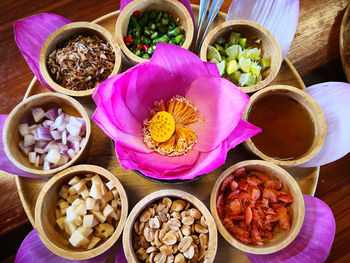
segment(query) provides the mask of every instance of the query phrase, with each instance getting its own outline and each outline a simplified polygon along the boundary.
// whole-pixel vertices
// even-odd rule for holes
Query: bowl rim
[[[288,85],[273,85],[259,91],[252,95],[242,115],[242,118],[247,121],[250,110],[253,104],[257,101],[268,92],[272,92],[287,91],[296,95],[305,97],[307,99],[308,103],[318,114],[310,114],[311,117],[316,125],[315,119],[317,118],[322,123],[319,134],[315,137],[314,142],[312,146],[312,150],[307,154],[300,157],[296,159],[290,160],[280,160],[266,155],[257,148],[253,142],[251,138],[247,139],[244,144],[249,150],[259,157],[266,161],[268,161],[284,167],[292,167],[300,165],[310,160],[319,153],[323,146],[326,138],[327,128],[326,120],[323,112],[321,108],[318,104],[309,94],[304,91],[292,86]],[[285,95],[288,96],[288,94]]]
[[[305,213],[305,209],[303,196],[299,186],[295,180],[287,171],[275,164],[271,163],[261,160],[247,160],[235,164],[226,169],[224,172],[222,172],[214,184],[211,194],[210,199],[210,209],[216,223],[218,229],[220,233],[229,244],[240,250],[248,253],[257,254],[270,254],[279,251],[287,246],[296,238],[300,231],[302,227],[304,219]],[[298,219],[296,223],[296,227],[288,233],[288,236],[280,243],[272,247],[254,247],[246,245],[239,241],[233,236],[229,233],[223,225],[218,215],[216,207],[217,198],[219,189],[223,180],[235,171],[240,168],[245,167],[252,165],[256,165],[266,167],[273,170],[278,173],[283,175],[289,182],[294,189],[298,196],[293,196],[298,205],[299,210],[299,214]]]
[[[122,29],[122,25],[125,19],[131,19],[125,14],[131,12],[138,7],[140,3],[144,4],[145,0],[134,0],[127,5],[120,13],[116,21],[115,34],[117,42],[126,58],[134,64],[151,61],[148,59],[144,59],[137,56],[131,52],[124,42],[122,34],[121,35]],[[193,40],[194,34],[194,26],[192,18],[189,12],[184,5],[180,2],[176,0],[162,0],[161,2],[167,5],[176,6],[184,15],[188,25],[188,32],[186,32],[186,38],[184,43],[181,47],[188,50],[191,46]]]
[[[46,183],[40,192],[35,207],[35,225],[41,240],[49,250],[59,256],[69,259],[82,260],[91,258],[99,255],[106,251],[117,242],[124,228],[124,225],[127,218],[128,208],[128,199],[124,188],[118,178],[113,174],[104,168],[97,166],[84,164],[71,167],[57,174]],[[58,246],[48,238],[43,227],[41,219],[43,202],[46,195],[50,190],[51,187],[56,184],[56,182],[65,177],[74,176],[80,173],[91,173],[91,172],[95,173],[113,182],[117,189],[122,203],[121,208],[121,216],[117,227],[109,238],[99,246],[89,250],[83,251],[68,251]]]
[[[203,41],[199,54],[201,59],[204,61],[207,61],[207,50],[210,42],[214,36],[219,36],[224,29],[238,25],[250,27],[256,30],[260,31],[269,38],[274,47],[274,51],[276,54],[276,58],[277,62],[275,67],[271,66],[271,71],[269,75],[264,79],[258,83],[254,85],[245,87],[238,87],[246,93],[251,93],[261,89],[268,85],[274,80],[278,73],[280,69],[282,62],[282,52],[279,44],[277,40],[274,36],[268,29],[261,25],[255,22],[247,20],[232,20],[221,24],[212,29],[207,35]]]
[[[108,78],[120,72],[121,68],[121,53],[120,48],[114,40],[110,32],[106,29],[98,24],[91,22],[73,22],[63,26],[52,32],[49,36],[45,41],[41,48],[39,59],[40,72],[47,83],[52,89],[60,93],[76,97],[91,96],[97,87],[91,89],[78,91],[68,89],[60,85],[53,80],[48,72],[46,62],[47,57],[46,53],[48,48],[52,41],[53,41],[62,34],[69,30],[79,28],[85,28],[97,32],[104,37],[104,38],[111,46],[115,55],[114,67],[111,73]]]
[[[163,189],[151,193],[147,195],[137,202],[137,203],[130,212],[125,224],[123,235],[123,245],[125,257],[128,259],[128,262],[140,262],[135,260],[136,257],[135,252],[132,246],[132,236],[133,226],[135,221],[145,208],[150,204],[165,197],[171,197],[186,200],[184,201],[190,202],[193,206],[197,208],[205,218],[207,222],[209,231],[209,242],[213,242],[208,247],[208,258],[210,263],[214,261],[217,250],[218,240],[217,229],[214,218],[204,203],[195,196],[184,191],[175,189]]]
[[[90,119],[85,109],[78,101],[73,98],[63,94],[51,92],[46,92],[31,96],[27,98],[18,104],[10,113],[7,118],[3,128],[3,138],[2,136],[4,150],[8,158],[15,166],[23,171],[37,175],[42,176],[52,176],[57,173],[65,169],[74,164],[77,160],[81,158],[83,154],[86,150],[90,139],[91,133],[91,124]],[[86,142],[83,146],[79,151],[75,157],[65,164],[54,169],[47,170],[37,169],[31,168],[20,163],[17,159],[12,156],[10,149],[11,143],[9,143],[7,139],[7,135],[9,132],[9,127],[15,124],[12,123],[14,117],[17,116],[19,109],[28,103],[39,100],[44,97],[56,97],[68,101],[73,108],[78,111],[81,116],[84,120],[86,125],[86,135],[85,133]],[[35,105],[40,105],[45,106],[45,104],[35,103]],[[60,105],[57,103],[58,107]]]

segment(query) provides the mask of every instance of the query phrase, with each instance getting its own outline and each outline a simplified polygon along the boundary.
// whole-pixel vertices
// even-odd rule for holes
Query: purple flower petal
[[[218,77],[203,77],[193,81],[185,97],[195,103],[195,107],[198,109],[200,116],[200,121],[193,124],[191,128],[196,132],[198,141],[197,149],[203,152],[207,152],[217,148],[220,143],[228,137],[241,119],[242,113],[249,101],[249,96],[236,87],[235,85],[228,80]]]
[[[299,0],[267,0],[263,1],[251,0],[234,0],[230,6],[226,21],[235,20],[248,20],[253,21],[267,28],[276,38],[282,50],[282,58],[285,58],[290,48],[290,46],[295,34],[299,17]]]
[[[23,171],[19,169],[15,166],[12,163],[7,157],[7,156],[4,150],[3,141],[3,127],[7,118],[8,115],[0,115],[0,164],[0,170],[11,174],[29,178],[42,178],[42,177],[29,173]]]
[[[310,167],[323,165],[339,159],[350,152],[350,114],[349,116],[350,108],[350,84],[339,82],[327,82],[325,83],[317,84],[307,88],[306,92],[314,98],[321,108],[325,116],[327,125],[327,130],[325,142],[319,153],[310,160],[302,165],[304,167]]]
[[[60,257],[55,254],[48,249],[42,242],[40,238],[36,229],[34,229],[29,233],[23,241],[18,251],[16,256],[15,263],[43,263],[47,262],[54,263],[71,263],[75,262],[86,263],[100,263],[107,262],[111,250],[109,250],[98,256],[91,259],[85,260],[71,260]]]
[[[47,88],[51,90],[50,86],[46,83],[40,72],[39,59],[42,46],[49,35],[59,28],[66,24],[71,23],[72,21],[64,17],[55,14],[43,13],[26,18],[15,22],[14,27],[15,40],[17,45],[26,61],[33,72],[40,82]]]
[[[190,14],[192,18],[192,19],[194,23],[194,19],[193,12],[191,6],[191,4],[189,0],[179,0],[186,8]],[[120,10],[122,11],[129,3],[133,1],[134,0],[121,0],[120,5]]]

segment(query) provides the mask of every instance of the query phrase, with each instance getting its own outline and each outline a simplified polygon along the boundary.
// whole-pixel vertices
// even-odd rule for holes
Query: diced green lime
[[[218,69],[221,77],[224,75],[226,66],[226,62],[227,61],[223,60],[221,62],[217,64]]]
[[[239,45],[243,48],[244,48],[246,44],[247,38],[240,38],[239,41]]]
[[[264,70],[270,67],[270,59],[266,58],[262,58],[259,62],[260,66],[261,66],[262,70]]]
[[[253,60],[257,60],[261,58],[260,57],[261,50],[257,48],[251,48],[253,49],[249,49],[247,53],[247,58],[249,58]]]
[[[256,76],[254,74],[250,73],[244,73],[242,74],[241,75],[239,81],[239,85],[242,87],[247,86],[251,86],[256,84]]]
[[[234,44],[238,44],[239,42],[239,38],[240,40],[241,33],[233,32],[232,31],[229,37],[228,42],[230,45]]]
[[[255,62],[253,63],[252,64],[250,70],[254,75],[259,76],[261,71],[261,66],[257,65],[259,64]]]
[[[260,44],[261,43],[261,39],[257,39],[255,42],[255,43]]]
[[[238,56],[239,59],[243,57],[244,58],[248,58],[248,51],[250,50],[246,49],[242,49]]]
[[[215,41],[219,44],[222,45],[226,43],[226,39],[222,36],[221,36]]]
[[[221,55],[225,55],[225,51],[223,47],[221,45],[217,44],[215,44],[215,48],[218,50]]]
[[[220,54],[218,50],[214,47],[210,45],[208,47],[207,53],[207,57],[210,61],[211,60],[215,58],[218,62],[221,62],[222,59]]]
[[[244,73],[246,73],[250,72],[251,64],[252,64],[251,59],[242,57],[242,58],[239,59],[239,65],[241,69]]]
[[[214,58],[210,60],[210,62],[218,64],[219,63],[221,63],[216,59]]]
[[[259,74],[256,79],[256,83],[258,83],[262,81],[262,76],[263,75]]]
[[[234,60],[238,58],[239,53],[241,49],[239,45],[235,44],[233,45],[232,45],[225,50],[226,54],[227,55],[228,55],[230,60]]]
[[[232,74],[228,75],[229,80],[237,85],[239,85],[239,81],[241,76],[241,72],[238,70],[236,71]]]
[[[230,75],[231,74],[238,70],[238,64],[236,60],[233,60],[229,62],[226,67],[226,73]]]

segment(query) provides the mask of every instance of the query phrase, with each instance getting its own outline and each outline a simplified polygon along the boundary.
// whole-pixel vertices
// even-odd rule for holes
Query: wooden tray
[[[151,181],[144,178],[129,170],[122,169],[116,158],[112,140],[92,121],[92,142],[91,146],[88,150],[88,156],[84,163],[98,165],[107,169],[117,176],[123,185],[128,195],[130,209],[141,199],[148,194],[161,189],[167,189],[171,188],[184,190],[196,196],[205,203],[209,209],[209,204],[210,194],[214,183],[220,174],[230,166],[240,161],[258,158],[247,153],[241,145],[230,151],[225,164],[208,174],[203,176],[194,182],[182,184],[164,184]],[[16,176],[16,182],[19,195],[30,222],[35,228],[34,221],[34,210],[36,201],[40,191],[48,179],[31,179]],[[311,168],[298,168],[286,169],[294,176],[302,190],[303,194],[314,195],[317,184],[319,172],[319,167]],[[279,74],[271,84],[282,84],[291,85],[303,89],[306,87],[288,58],[282,64]],[[219,235],[219,244],[215,262],[231,262],[249,262],[244,253],[234,248],[230,245]],[[114,35],[115,23],[120,11],[116,11],[100,18],[94,21],[107,29]],[[24,98],[43,92],[48,91],[34,77],[28,88]],[[77,98],[86,109],[90,117],[96,108],[91,98]],[[220,12],[213,24],[213,27],[225,21],[226,17],[226,13]],[[192,5],[196,20],[197,19],[199,6]],[[124,63],[123,67],[123,71],[129,66]],[[121,237],[116,244],[121,246]]]

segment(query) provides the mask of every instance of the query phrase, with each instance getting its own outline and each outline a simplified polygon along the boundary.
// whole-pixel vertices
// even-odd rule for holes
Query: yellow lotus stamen
[[[173,134],[175,130],[175,122],[173,118],[169,113],[165,111],[161,111],[161,112],[156,113],[153,117],[150,122],[149,129],[151,137],[157,142],[164,142],[170,139],[170,138]]]
[[[147,119],[144,121],[144,125],[142,130],[143,140],[148,147],[163,155],[172,156],[177,156],[186,154],[192,149],[197,141],[197,137],[194,131],[186,126],[197,121],[198,121],[199,115],[198,111],[190,101],[181,96],[174,96],[167,104],[163,101],[155,102],[154,107],[150,109],[151,120]]]

